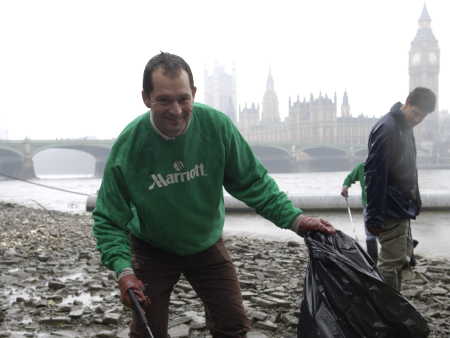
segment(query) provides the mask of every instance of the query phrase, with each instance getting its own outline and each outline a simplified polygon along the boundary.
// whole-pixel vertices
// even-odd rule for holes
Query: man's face
[[[405,119],[408,125],[412,128],[421,123],[428,114],[428,113],[423,112],[421,109],[416,106],[411,105],[409,104],[405,104],[402,110],[404,114]]]
[[[177,75],[173,76],[165,75],[163,68],[158,68],[152,73],[153,89],[149,95],[142,93],[143,99],[146,106],[152,110],[153,116],[153,120],[157,128],[165,135],[171,137],[175,137],[181,135],[184,131],[192,115],[192,109],[196,88],[191,88],[188,75],[185,70],[181,70]]]

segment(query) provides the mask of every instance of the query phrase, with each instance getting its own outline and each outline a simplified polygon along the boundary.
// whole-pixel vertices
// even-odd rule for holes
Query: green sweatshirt
[[[364,163],[360,163],[348,174],[344,181],[343,186],[348,187],[349,187],[358,180],[360,182],[361,190],[361,198],[363,207],[366,207],[367,203],[367,196],[365,184],[364,165]]]
[[[93,215],[94,222],[93,231],[103,264],[119,273],[125,268],[131,267],[131,257],[128,232],[162,250],[181,255],[188,255],[198,253],[212,246],[222,235],[225,215],[223,187],[232,195],[256,210],[256,212],[282,228],[290,228],[294,220],[302,211],[294,206],[284,193],[280,191],[276,183],[267,173],[237,129],[227,116],[205,105],[195,103],[192,118],[186,132],[172,140],[164,140],[151,124],[149,112],[137,118],[126,127],[113,146],[107,162]]]

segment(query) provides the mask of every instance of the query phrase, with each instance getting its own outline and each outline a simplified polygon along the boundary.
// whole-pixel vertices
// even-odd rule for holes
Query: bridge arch
[[[348,151],[341,149],[337,147],[329,146],[313,146],[309,147],[305,147],[301,149],[302,156],[300,156],[299,166],[302,171],[331,171],[348,170],[351,165]]]
[[[57,149],[62,149],[79,151],[88,154],[93,157],[95,162],[94,175],[96,177],[102,177],[103,173],[106,163],[107,158],[109,154],[111,148],[108,146],[99,145],[79,144],[75,144],[72,142],[69,144],[50,144],[37,148],[33,149],[32,156],[33,158],[40,153],[48,150]]]
[[[109,154],[111,147],[100,145],[74,144],[73,142],[69,144],[51,144],[43,146],[33,149],[32,156],[34,156],[40,152],[51,149],[65,149],[76,150],[80,151],[85,152],[95,157],[100,156],[104,156]]]
[[[297,168],[295,160],[292,156],[286,149],[279,147],[274,146],[258,145],[253,145],[252,149],[256,156],[263,164],[269,172],[291,172],[296,171]]]
[[[23,165],[24,159],[23,154],[16,150],[8,147],[2,146],[0,149],[0,179],[3,178],[2,175],[3,174],[14,177],[18,175]]]
[[[303,148],[302,151],[308,155],[312,157],[330,157],[343,156],[347,156],[347,151],[340,149],[336,147],[326,146],[314,146],[316,147],[311,147]]]

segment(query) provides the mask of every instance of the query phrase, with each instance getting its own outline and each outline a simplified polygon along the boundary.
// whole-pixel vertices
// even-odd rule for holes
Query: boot
[[[367,253],[372,259],[375,264],[375,266],[377,265],[378,257],[378,246],[377,241],[376,239],[372,239],[370,240],[366,240]]]

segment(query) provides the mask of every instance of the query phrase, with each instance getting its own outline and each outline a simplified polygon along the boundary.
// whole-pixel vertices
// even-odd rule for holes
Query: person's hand
[[[344,186],[342,189],[341,194],[342,197],[347,198],[348,198],[348,187]]]
[[[149,305],[150,301],[143,291],[144,290],[144,286],[141,280],[140,280],[133,274],[128,274],[123,276],[118,280],[118,284],[120,291],[121,296],[120,297],[123,304],[128,307],[131,307],[131,303],[132,304],[127,291],[128,289],[132,289],[135,293],[140,303],[145,307]]]
[[[302,215],[300,214],[294,222],[293,230],[298,234],[302,234],[308,231],[317,231],[322,232],[326,234],[336,234],[336,229],[329,222],[323,219],[319,218]]]
[[[383,232],[383,229],[381,228],[368,226],[367,228],[370,233],[376,236],[380,235],[379,234]]]

